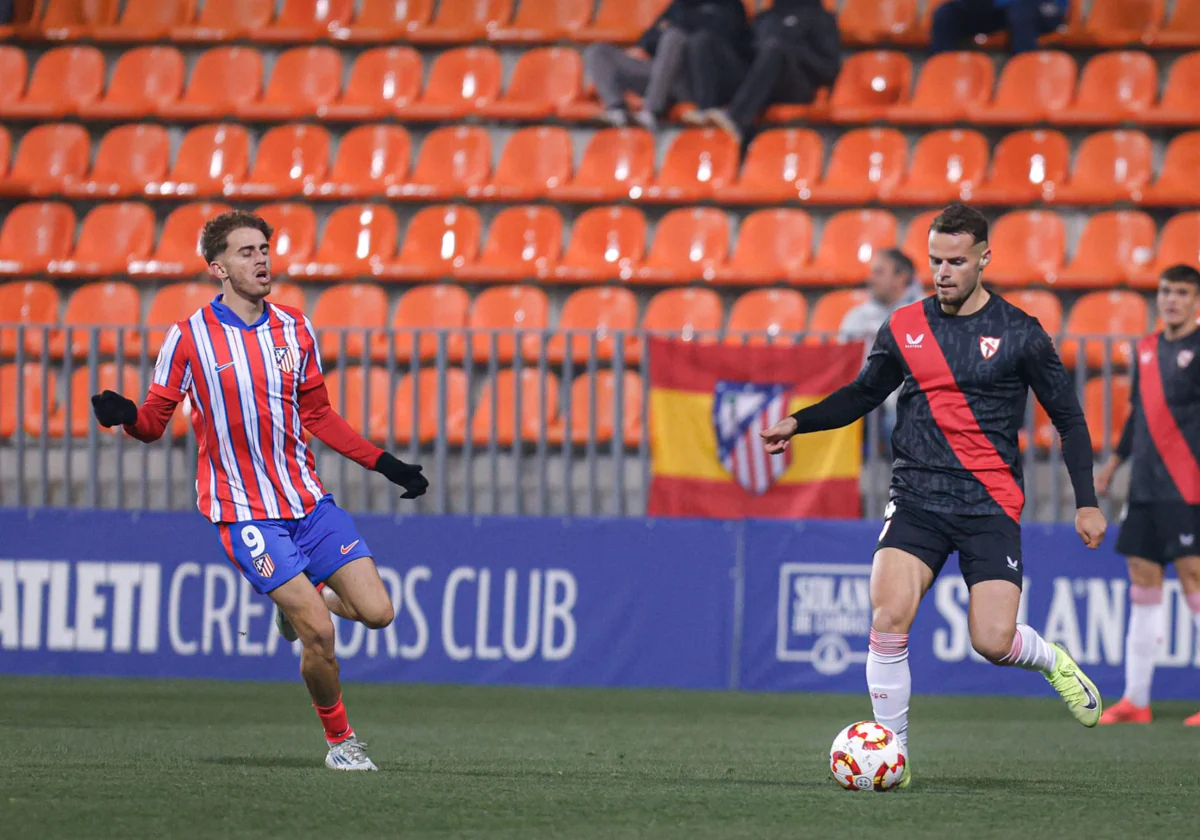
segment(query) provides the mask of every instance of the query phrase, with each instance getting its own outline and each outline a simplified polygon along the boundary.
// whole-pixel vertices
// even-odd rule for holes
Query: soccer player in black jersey
[[[1131,409],[1116,452],[1096,475],[1096,490],[1106,494],[1118,465],[1132,456],[1129,494],[1116,545],[1117,552],[1127,557],[1130,579],[1129,598],[1131,603],[1125,650],[1126,685],[1123,698],[1103,714],[1100,723],[1151,723],[1150,690],[1155,663],[1165,644],[1166,628],[1163,586],[1165,566],[1173,561],[1191,612],[1200,628],[1200,451],[1200,332],[1196,322],[1200,312],[1200,273],[1193,267],[1178,264],[1165,270],[1159,280],[1156,306],[1163,328],[1138,342],[1132,378]],[[1185,721],[1188,726],[1200,726],[1199,712]]]
[[[969,626],[973,648],[993,663],[1041,671],[1083,725],[1094,726],[1102,713],[1100,693],[1062,646],[1048,643],[1032,628],[1016,621],[1023,577],[1020,520],[1024,500],[1018,441],[1030,386],[1059,431],[1077,505],[1076,528],[1085,545],[1095,549],[1105,536],[1106,524],[1095,498],[1090,437],[1073,381],[1038,321],[983,287],[981,274],[991,260],[987,221],[977,210],[953,203],[933,220],[927,245],[936,294],[896,310],[881,327],[863,369],[854,382],[762,432],[768,453],[782,452],[792,436],[840,427],[860,419],[899,387],[892,484],[869,580],[873,617],[866,673],[875,719],[895,730],[907,747],[907,722],[911,683],[907,652],[908,634],[921,600],[952,551],[958,551],[960,568],[970,591]],[[900,787],[908,786],[911,775],[908,765]]]

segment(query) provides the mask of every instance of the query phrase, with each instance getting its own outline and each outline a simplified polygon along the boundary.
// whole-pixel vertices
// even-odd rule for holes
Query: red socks
[[[339,743],[349,738],[354,734],[348,722],[348,717],[340,695],[335,705],[325,707],[314,704],[315,708],[324,728],[327,742],[331,745]]]

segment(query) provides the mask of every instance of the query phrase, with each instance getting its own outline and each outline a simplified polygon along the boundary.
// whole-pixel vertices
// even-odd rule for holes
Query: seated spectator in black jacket
[[[705,117],[741,142],[763,110],[773,103],[806,104],[813,102],[818,88],[832,86],[841,67],[841,44],[836,17],[823,6],[821,0],[775,0],[773,7],[756,15],[754,28],[755,58],[728,106],[707,110]],[[692,84],[698,88],[710,83],[698,77]],[[705,68],[700,68],[699,76],[705,75]]]
[[[966,42],[978,35],[1005,31],[1009,34],[1011,50],[1014,54],[1036,50],[1041,36],[1055,31],[1065,21],[1070,0],[951,0],[934,11],[931,36],[931,54],[961,49]]]
[[[700,110],[713,107],[731,95],[744,74],[751,55],[752,35],[742,0],[673,0],[656,22],[643,34],[635,48],[625,52],[612,44],[594,44],[584,52],[585,65],[604,107],[603,119],[613,125],[628,125],[630,117],[625,108],[625,93],[633,92],[643,96],[643,107],[633,118],[652,131],[673,102],[692,100]],[[692,90],[689,79],[700,65],[716,67],[715,80],[705,80],[700,90]]]

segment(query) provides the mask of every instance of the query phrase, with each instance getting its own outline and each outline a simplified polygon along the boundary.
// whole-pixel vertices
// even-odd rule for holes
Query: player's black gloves
[[[406,491],[400,498],[405,499],[412,499],[424,495],[430,483],[422,474],[422,466],[407,464],[397,459],[387,452],[383,452],[379,457],[373,469],[384,476],[391,482],[403,487]]]
[[[106,428],[123,425],[132,425],[137,423],[138,409],[134,402],[111,390],[106,390],[99,394],[91,396],[94,413],[100,425]]]

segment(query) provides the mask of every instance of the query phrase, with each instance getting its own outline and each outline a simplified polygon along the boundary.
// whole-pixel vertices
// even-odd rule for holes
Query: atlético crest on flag
[[[270,578],[275,570],[275,566],[269,554],[265,553],[254,559],[254,566],[259,575],[264,578]]]
[[[278,347],[274,347],[274,354],[275,362],[279,370],[284,373],[289,373],[293,371],[294,365],[293,353],[290,347],[286,346]]]
[[[1001,338],[997,337],[980,336],[980,349],[982,356],[985,360],[992,358],[999,349],[1001,342]]]
[[[759,496],[769,490],[786,471],[791,462],[791,448],[778,455],[767,455],[759,433],[782,419],[786,415],[787,389],[785,385],[747,382],[717,381],[714,391],[713,418],[719,458],[726,471],[749,493]]]

